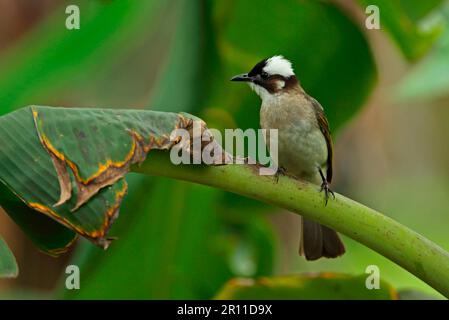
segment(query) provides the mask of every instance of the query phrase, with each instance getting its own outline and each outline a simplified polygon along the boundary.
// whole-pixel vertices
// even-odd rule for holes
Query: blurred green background
[[[262,58],[281,53],[293,62],[296,73],[306,91],[322,103],[328,116],[335,143],[335,175],[333,189],[389,215],[449,250],[449,150],[447,140],[449,136],[449,5],[448,1],[354,0],[317,1],[307,0],[265,1],[109,0],[71,0],[0,0],[0,116],[29,104],[75,107],[144,108],[167,111],[185,111],[200,116],[213,128],[258,128],[260,99],[246,87],[228,82],[232,75],[247,71]],[[400,291],[415,289],[437,298],[441,296],[425,284],[388,260],[348,238],[343,238],[348,252],[340,259],[307,262],[297,254],[299,222],[297,216],[273,207],[215,189],[166,179],[129,174],[130,191],[110,234],[119,237],[106,252],[83,240],[68,254],[56,260],[39,252],[0,208],[0,233],[14,252],[20,268],[19,278],[12,280],[0,280],[0,297],[90,299],[212,299],[229,280],[238,277],[250,278],[332,272],[361,276],[369,265],[379,265],[382,279]],[[81,290],[65,290],[65,266],[75,264],[81,268]],[[79,30],[67,30],[65,6],[75,3],[80,8],[81,22]],[[380,13],[380,30],[365,28],[366,6],[376,4]],[[321,297],[360,297],[355,289],[353,296],[326,292]]]

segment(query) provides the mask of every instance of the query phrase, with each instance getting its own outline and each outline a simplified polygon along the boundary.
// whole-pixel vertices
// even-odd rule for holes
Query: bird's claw
[[[286,175],[286,169],[284,167],[280,166],[277,170],[274,176],[275,178],[276,183],[278,183],[279,179],[279,176],[282,175]]]
[[[335,201],[335,196],[334,192],[330,189],[328,182],[325,180],[324,180],[321,185],[321,187],[320,192],[324,191],[325,195],[325,202],[326,206],[328,204],[329,194],[332,195],[332,196]]]

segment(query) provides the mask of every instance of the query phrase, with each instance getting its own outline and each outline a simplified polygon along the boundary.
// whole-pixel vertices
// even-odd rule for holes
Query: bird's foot
[[[332,196],[335,200],[335,195],[333,191],[330,189],[329,184],[326,180],[322,180],[324,181],[322,182],[320,192],[324,191],[325,195],[325,204],[327,207],[328,200],[330,196],[328,195],[332,195]]]
[[[278,183],[279,179],[279,176],[284,175],[282,176],[286,175],[287,169],[286,171],[285,167],[279,166],[274,176],[275,178],[276,183]]]

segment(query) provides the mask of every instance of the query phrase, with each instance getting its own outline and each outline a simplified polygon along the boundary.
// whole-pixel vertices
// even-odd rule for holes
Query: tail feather
[[[344,254],[345,252],[345,248],[337,232],[329,228],[318,223],[301,217],[301,229],[300,254],[305,256],[306,260],[316,260],[322,257],[331,258],[335,258]]]

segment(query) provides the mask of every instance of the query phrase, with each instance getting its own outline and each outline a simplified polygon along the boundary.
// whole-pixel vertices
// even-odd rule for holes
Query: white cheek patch
[[[284,88],[285,86],[285,81],[281,80],[277,80],[276,82],[277,90],[280,90]]]

